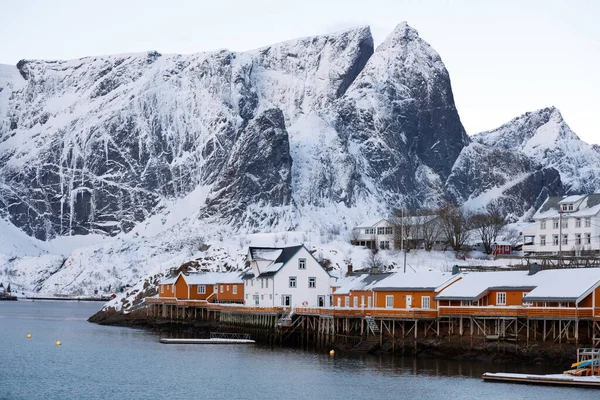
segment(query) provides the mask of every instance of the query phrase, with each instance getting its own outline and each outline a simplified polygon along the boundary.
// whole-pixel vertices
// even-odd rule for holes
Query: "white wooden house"
[[[278,248],[256,247],[250,247],[247,256],[247,263],[250,267],[242,278],[244,282],[245,305],[256,307],[327,307],[331,305],[331,286],[337,279],[330,275],[314,257],[303,245],[289,247]]]
[[[590,195],[553,196],[547,199],[533,217],[535,224],[523,230],[524,243],[523,251],[527,253],[558,254],[558,253],[576,255],[586,252],[600,253],[600,194],[592,194]]]

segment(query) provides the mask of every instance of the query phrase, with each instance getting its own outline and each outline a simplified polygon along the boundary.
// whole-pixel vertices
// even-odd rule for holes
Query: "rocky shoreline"
[[[322,348],[326,350],[335,350],[340,354],[372,354],[376,355],[391,354],[411,357],[463,361],[472,361],[499,364],[512,364],[516,363],[554,365],[566,368],[572,363],[575,357],[577,347],[570,343],[558,345],[550,342],[540,343],[534,343],[527,346],[519,345],[513,342],[484,341],[480,340],[472,342],[466,337],[461,338],[457,336],[442,336],[433,338],[421,338],[416,341],[407,342],[404,346],[396,344],[386,340],[380,345],[378,340],[365,341],[357,347],[340,339]],[[148,320],[145,310],[136,310],[125,314],[112,310],[100,311],[89,318],[87,321],[101,325],[118,326],[149,330],[155,332],[185,334],[191,337],[208,337],[210,332],[222,330],[223,326],[218,321],[184,321]],[[272,344],[272,341],[264,340],[268,335],[252,336],[260,344]],[[255,328],[236,327],[236,331],[241,332],[256,333]],[[296,341],[288,340],[281,345],[297,347],[302,346]]]

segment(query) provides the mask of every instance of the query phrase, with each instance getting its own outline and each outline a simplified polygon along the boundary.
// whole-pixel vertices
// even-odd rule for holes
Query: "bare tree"
[[[371,269],[371,271],[379,271],[383,270],[384,266],[384,265],[383,261],[378,253],[379,252],[375,249],[374,251],[369,251],[369,253],[364,263],[364,267]]]
[[[440,236],[441,230],[440,225],[436,218],[426,214],[423,218],[423,222],[421,226],[421,232],[423,240],[423,246],[426,251],[431,251],[436,240]]]
[[[482,242],[486,254],[491,254],[492,250],[492,246],[497,240],[499,234],[506,224],[506,220],[499,208],[492,204],[489,204],[485,212],[476,214],[471,217],[471,222],[472,228],[476,230]]]
[[[469,228],[470,228],[468,215],[457,205],[450,203],[446,203],[437,210],[437,214],[439,218],[439,224],[442,232],[452,249],[457,252],[461,250],[468,238]]]

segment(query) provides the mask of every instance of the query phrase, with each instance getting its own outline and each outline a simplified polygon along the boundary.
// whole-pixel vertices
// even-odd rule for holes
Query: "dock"
[[[188,339],[184,338],[180,339],[178,338],[164,338],[160,339],[160,342],[166,344],[221,344],[219,345],[228,344],[253,344],[256,342],[250,339],[250,335],[247,334],[231,333],[211,332],[210,338],[204,339],[193,339],[195,338]]]
[[[600,388],[600,377],[596,376],[586,377],[579,377],[566,374],[537,375],[527,374],[505,373],[484,373],[482,376],[483,381],[516,383],[545,385],[564,386],[593,387]]]

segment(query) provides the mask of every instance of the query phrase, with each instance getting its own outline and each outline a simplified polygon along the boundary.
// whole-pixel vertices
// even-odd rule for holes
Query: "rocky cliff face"
[[[516,152],[527,157],[534,164],[544,168],[553,168],[558,171],[566,193],[593,193],[600,188],[600,157],[594,147],[580,140],[567,124],[558,109],[551,107],[524,114],[496,129],[473,136],[473,140],[486,146]]]
[[[561,181],[569,192],[599,189],[598,151],[578,141],[555,108],[525,115],[498,129],[478,135],[474,144],[467,138],[454,103],[449,75],[439,55],[407,23],[401,23],[375,51],[368,26],[332,34],[293,40],[242,53],[220,51],[190,55],[163,55],[155,51],[139,54],[93,57],[67,61],[21,61],[15,66],[0,66],[0,214],[30,235],[45,240],[56,236],[96,233],[112,235],[127,232],[158,217],[170,227],[184,220],[174,220],[177,205],[186,203],[189,224],[210,222],[245,231],[286,230],[302,227],[318,228],[339,224],[349,229],[365,217],[381,216],[400,206],[435,206],[449,197],[476,206],[498,195],[509,206],[521,198],[530,200],[513,210],[516,215],[535,205],[542,194],[562,190]]]

